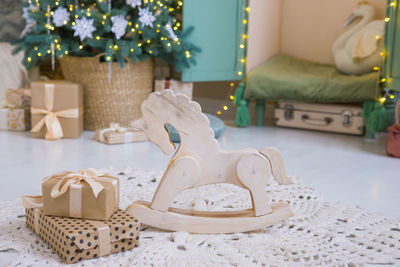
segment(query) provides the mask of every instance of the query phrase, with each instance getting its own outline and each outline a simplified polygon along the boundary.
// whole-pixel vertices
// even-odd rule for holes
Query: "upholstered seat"
[[[281,54],[278,54],[263,64],[253,70],[247,76],[246,87],[244,94],[244,99],[271,100],[290,100],[316,102],[335,103],[358,103],[376,99],[377,95],[377,87],[378,73],[374,72],[360,76],[345,75],[340,73],[333,65],[327,64],[316,63]]]

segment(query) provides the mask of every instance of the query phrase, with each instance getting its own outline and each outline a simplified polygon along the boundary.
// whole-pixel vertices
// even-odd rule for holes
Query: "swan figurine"
[[[383,20],[374,20],[375,14],[375,8],[366,1],[361,1],[351,15],[346,21],[344,27],[351,27],[337,39],[334,44],[332,50],[336,66],[338,70],[346,74],[355,75],[361,75],[373,71],[374,67],[380,64],[382,60],[380,54],[383,48],[384,22]]]

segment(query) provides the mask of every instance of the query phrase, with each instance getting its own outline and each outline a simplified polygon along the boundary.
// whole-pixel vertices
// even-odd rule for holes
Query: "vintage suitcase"
[[[364,121],[362,115],[362,106],[351,105],[321,104],[307,103],[284,101],[278,101],[275,113],[275,119],[278,126],[315,130],[358,135],[364,135]]]

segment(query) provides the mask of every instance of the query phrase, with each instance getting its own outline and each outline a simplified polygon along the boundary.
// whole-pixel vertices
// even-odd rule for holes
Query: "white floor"
[[[377,212],[391,218],[400,218],[400,159],[390,158],[385,155],[384,145],[385,140],[383,135],[372,141],[359,137],[280,128],[268,126],[266,127],[249,127],[244,129],[229,127],[220,139],[221,147],[228,150],[249,147],[260,148],[266,146],[276,146],[284,156],[288,174],[302,177],[305,183],[309,183],[325,196],[326,200],[332,202],[340,201],[352,206],[360,206],[373,212]],[[86,132],[78,139],[54,141],[46,141],[42,139],[31,139],[29,133],[20,133],[0,131],[0,201],[7,200],[14,200],[23,195],[40,194],[40,182],[46,176],[62,170],[76,170],[89,167],[102,168],[113,166],[119,168],[126,166],[132,166],[138,168],[145,168],[164,169],[169,161],[170,156],[165,156],[155,145],[146,142],[142,143],[119,145],[105,145],[92,140],[93,132]]]

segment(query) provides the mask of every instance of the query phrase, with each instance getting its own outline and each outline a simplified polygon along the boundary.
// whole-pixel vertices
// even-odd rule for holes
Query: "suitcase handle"
[[[332,124],[333,119],[327,117],[323,119],[312,119],[307,115],[302,115],[301,119],[302,119],[303,122],[308,124],[320,126],[328,126],[331,122]]]

